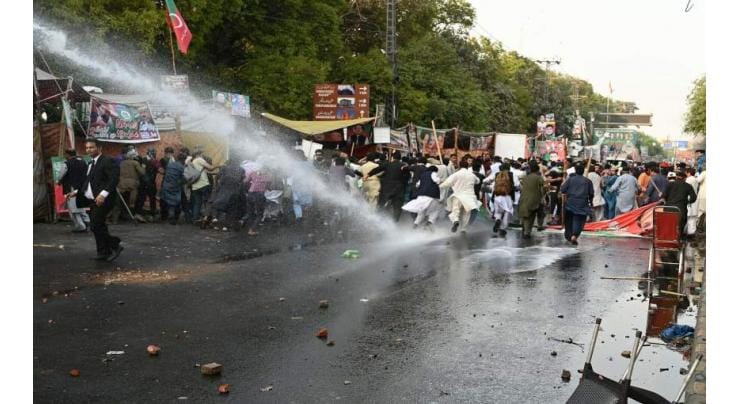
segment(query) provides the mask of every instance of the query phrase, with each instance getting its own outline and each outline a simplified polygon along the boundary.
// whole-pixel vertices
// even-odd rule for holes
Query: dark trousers
[[[201,210],[205,211],[204,205],[208,200],[210,196],[211,186],[209,185],[204,187],[197,190],[193,190],[191,193],[192,215],[192,219],[195,221],[200,220],[201,216]]]
[[[182,212],[184,212],[186,220],[186,221],[190,222],[191,220],[191,202],[187,195],[185,191],[181,191],[181,208]],[[192,197],[192,193],[191,191],[191,195]]]
[[[113,249],[117,248],[122,239],[110,235],[106,223],[106,218],[108,214],[112,209],[117,200],[111,198],[115,197],[115,194],[110,194],[103,205],[99,207],[93,202],[90,208],[90,228],[95,237],[97,251],[98,255],[110,255]]]
[[[572,236],[579,237],[583,229],[586,222],[587,216],[574,214],[567,209],[565,209],[564,214],[565,237],[568,241]]]
[[[164,199],[160,199],[160,211],[161,219],[162,221],[167,220],[168,216],[168,206]]]
[[[157,205],[156,196],[156,187],[154,183],[149,184],[144,184],[140,187],[137,199],[135,205],[134,209],[134,213],[142,213],[144,204],[148,198],[149,206],[149,210],[151,214],[155,214]]]
[[[401,191],[396,193],[388,196],[387,200],[390,204],[392,211],[394,221],[399,222],[402,212],[402,207],[404,203],[404,195]]]
[[[264,211],[266,203],[266,199],[263,192],[249,192],[247,195],[247,213],[249,217],[248,219],[249,225],[249,229],[254,230],[262,218]]]
[[[174,206],[167,205],[168,216],[170,223],[175,224],[176,224],[179,219],[181,211],[181,206],[179,205],[172,205]]]

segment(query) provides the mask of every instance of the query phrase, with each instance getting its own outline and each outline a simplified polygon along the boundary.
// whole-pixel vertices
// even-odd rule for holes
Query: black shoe
[[[72,230],[72,233],[85,233],[87,232],[87,228],[85,229],[78,229]]]
[[[507,232],[504,230],[500,230],[499,232],[499,236],[503,238],[506,236]]]
[[[90,259],[94,260],[99,261],[104,261],[108,259],[111,255],[110,254],[108,255],[97,255],[97,256]]]
[[[493,233],[498,233],[501,223],[501,219],[497,219],[495,222],[493,229]]]
[[[541,226],[537,227],[537,230],[540,231],[544,231],[545,229],[545,227],[544,226]]]
[[[115,260],[120,254],[123,251],[123,247],[119,245],[113,250],[113,252],[106,260],[106,261],[111,262]]]
[[[454,222],[452,228],[451,227],[451,232],[453,233],[457,232],[457,230],[459,226],[459,222]]]
[[[530,239],[532,238],[531,234],[523,234],[522,237],[522,239]]]

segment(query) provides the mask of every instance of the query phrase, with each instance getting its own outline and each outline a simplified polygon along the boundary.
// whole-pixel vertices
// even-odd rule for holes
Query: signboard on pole
[[[360,118],[365,118],[370,116],[369,103],[369,86],[366,84],[316,84],[313,96],[314,103],[313,114],[313,120],[344,120]]]
[[[384,144],[391,143],[391,132],[389,127],[375,127],[373,131],[374,144]]]
[[[189,81],[187,75],[161,75],[160,78],[161,79],[160,83],[162,90],[168,90],[176,92],[185,92],[189,90]]]

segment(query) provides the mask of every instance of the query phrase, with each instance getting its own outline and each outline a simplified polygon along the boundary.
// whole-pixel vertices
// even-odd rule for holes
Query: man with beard
[[[89,164],[85,181],[81,189],[75,192],[75,196],[81,193],[83,197],[77,198],[78,204],[90,207],[91,230],[95,236],[97,252],[96,260],[105,260],[110,262],[116,259],[122,251],[121,239],[110,235],[106,223],[106,217],[113,207],[115,201],[115,194],[119,179],[119,168],[111,158],[102,154],[98,139],[87,139],[85,144],[86,152],[91,155],[92,160]]]

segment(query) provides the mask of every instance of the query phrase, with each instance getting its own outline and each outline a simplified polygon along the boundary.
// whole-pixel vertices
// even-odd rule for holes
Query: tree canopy
[[[706,135],[706,76],[703,76],[695,81],[694,80],[694,85],[689,95],[687,96],[688,110],[685,116],[684,125],[684,131],[696,135]]]
[[[207,94],[215,88],[251,96],[253,107],[294,119],[311,119],[313,86],[318,83],[368,83],[371,87],[371,112],[377,103],[385,103],[393,88],[393,79],[385,48],[386,0],[175,0],[194,37],[187,55],[177,54],[178,74],[189,74],[192,89]],[[534,61],[490,39],[471,36],[476,10],[465,0],[399,0],[397,7],[397,39],[399,74],[397,89],[398,123],[412,122],[424,126],[434,119],[439,127],[458,127],[463,130],[534,133],[539,114],[555,113],[558,134],[570,134],[577,109],[584,118],[591,113],[605,112],[607,98],[594,92],[591,84],[584,80],[543,69]],[[82,48],[107,44],[121,50],[127,62],[159,74],[171,71],[170,41],[163,1],[137,0],[36,0],[34,16],[65,30]],[[612,100],[612,105],[635,105]]]

